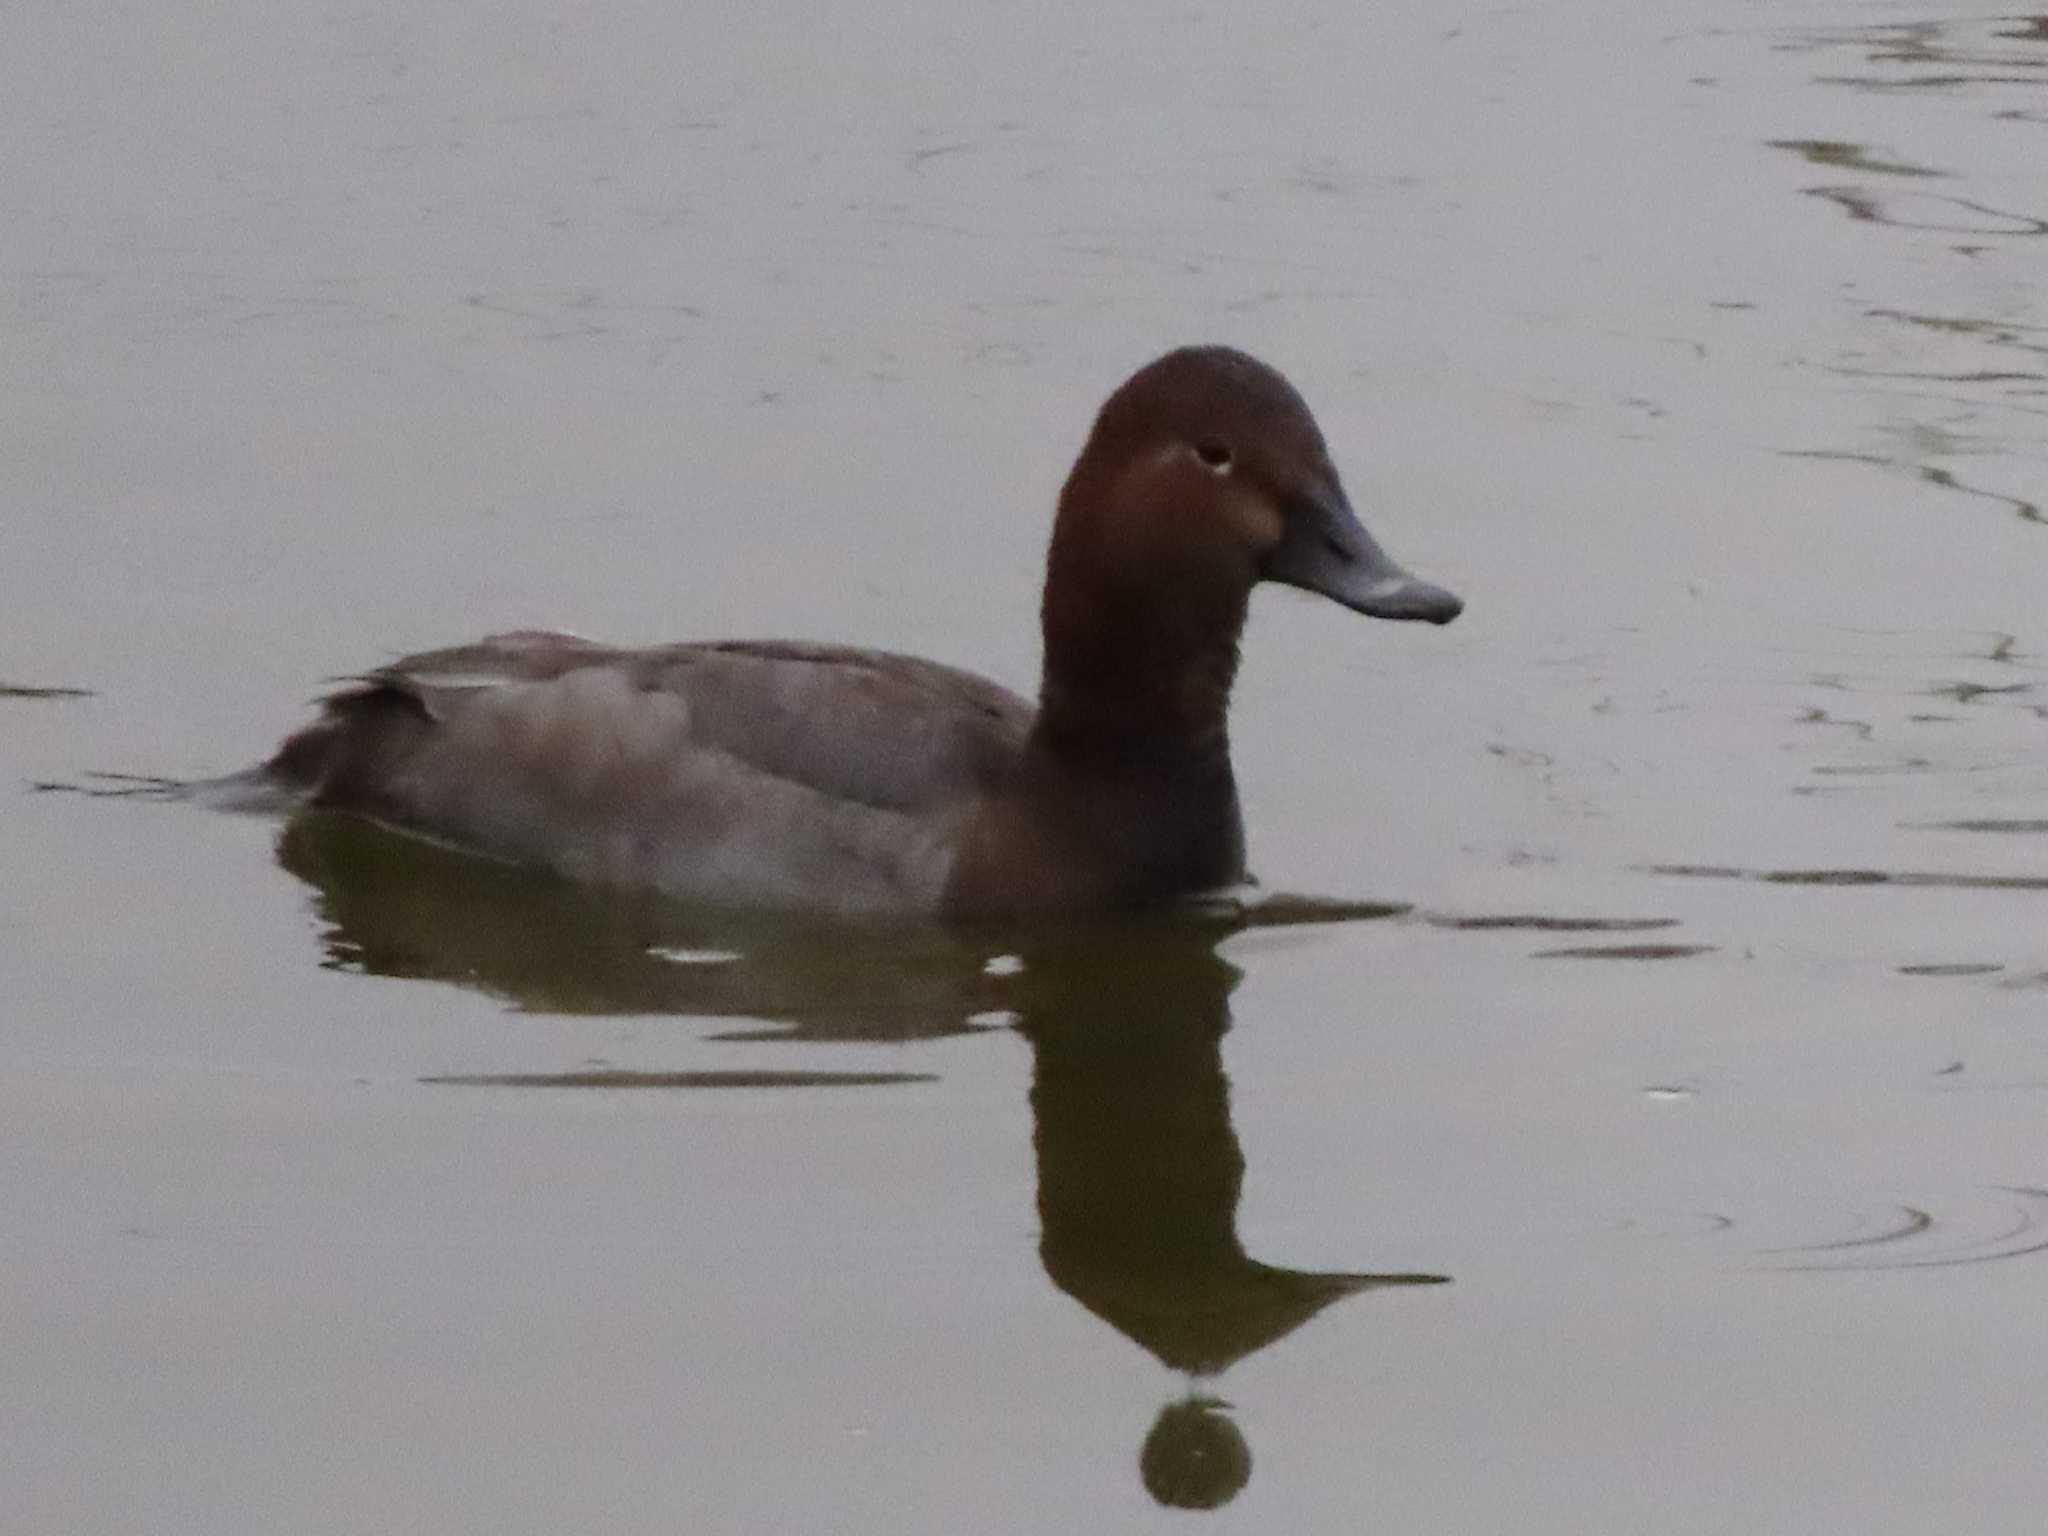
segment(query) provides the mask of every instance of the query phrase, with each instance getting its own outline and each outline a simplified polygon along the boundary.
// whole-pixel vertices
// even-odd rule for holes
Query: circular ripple
[[[1979,1192],[1961,1203],[1961,1208],[1936,1210],[1905,1203],[1852,1213],[1845,1233],[1802,1243],[1751,1250],[1767,1269],[1796,1272],[1909,1269],[1964,1266],[2020,1258],[2048,1252],[2048,1189],[2025,1186],[2003,1186]]]
[[[1649,1237],[1705,1240],[1737,1250],[1750,1267],[1778,1273],[1815,1273],[1960,1267],[2048,1254],[2048,1189],[2017,1184],[1969,1192],[1952,1204],[1887,1203],[1806,1218],[1782,1211],[1744,1217],[1720,1212],[1671,1213],[1622,1221],[1618,1229]],[[1807,1234],[1785,1241],[1787,1227],[1806,1226]]]

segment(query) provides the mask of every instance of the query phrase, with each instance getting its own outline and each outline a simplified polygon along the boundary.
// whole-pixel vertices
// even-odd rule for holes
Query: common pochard
[[[1401,570],[1356,519],[1307,405],[1278,372],[1237,350],[1199,346],[1171,352],[1132,375],[1105,403],[1059,498],[1042,601],[1043,667],[1037,704],[969,672],[901,654],[789,641],[724,641],[624,650],[553,632],[522,631],[407,657],[348,684],[254,776],[299,803],[353,813],[486,855],[581,880],[733,906],[968,919],[1075,913],[1156,904],[1244,879],[1244,837],[1227,736],[1227,711],[1251,589],[1262,580],[1292,584],[1374,617],[1448,623],[1461,600]]]

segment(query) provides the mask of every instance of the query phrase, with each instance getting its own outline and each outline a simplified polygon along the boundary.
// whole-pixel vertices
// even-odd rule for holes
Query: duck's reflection
[[[1235,1361],[1290,1334],[1336,1300],[1373,1288],[1441,1282],[1443,1275],[1297,1271],[1248,1257],[1235,1229],[1245,1164],[1232,1123],[1221,1048],[1240,971],[1217,953],[1218,940],[1246,924],[1242,916],[1186,916],[980,941],[941,932],[866,937],[680,911],[657,902],[602,896],[486,865],[352,822],[311,817],[292,824],[279,849],[284,866],[317,888],[330,965],[458,982],[539,1012],[662,1012],[771,1022],[716,1038],[914,1040],[1012,1024],[1034,1045],[1033,1107],[1043,1265],[1057,1287],[1189,1381],[1189,1391],[1162,1409],[1139,1452],[1143,1483],[1162,1504],[1209,1508],[1231,1499],[1250,1475],[1251,1450],[1210,1384]],[[626,1086],[622,1074],[567,1074],[555,1080],[522,1073],[468,1081]],[[776,1075],[695,1073],[644,1078],[665,1085],[764,1084]],[[830,1082],[832,1074],[795,1073],[789,1081]]]
[[[315,888],[329,967],[456,983],[486,993],[526,1012],[575,1014],[670,1014],[741,1021],[719,1039],[902,1041],[966,1033],[995,1024],[980,1015],[997,1006],[976,952],[945,930],[902,931],[883,946],[860,943],[846,931],[684,908],[657,898],[597,891],[474,858],[347,817],[305,814],[286,826],[278,856],[285,869]]]

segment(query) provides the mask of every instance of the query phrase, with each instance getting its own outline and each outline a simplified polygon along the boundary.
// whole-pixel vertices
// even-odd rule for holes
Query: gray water
[[[2026,1533],[2041,1528],[2048,1378],[2048,659],[2048,20],[1921,2],[947,8],[916,0],[844,11],[369,4],[31,7],[9,18],[0,90],[0,928],[0,1526],[26,1532],[1003,1531],[1191,1529],[1159,1500],[1219,1504],[1196,1524],[1247,1531]],[[1371,624],[1283,592],[1257,600],[1234,724],[1255,866],[1269,886],[1393,908],[1339,923],[1191,920],[976,938],[767,930],[493,875],[376,833],[25,789],[93,770],[215,774],[266,752],[327,676],[493,629],[556,623],[618,640],[795,634],[914,649],[1029,689],[1050,500],[1102,394],[1151,354],[1192,339],[1237,343],[1286,370],[1315,407],[1360,508],[1393,551],[1470,602],[1447,632]]]

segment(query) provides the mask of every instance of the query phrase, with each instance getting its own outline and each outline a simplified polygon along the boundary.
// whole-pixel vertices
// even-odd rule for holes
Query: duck
[[[1228,711],[1252,589],[1264,582],[1292,586],[1373,618],[1448,624],[1463,602],[1391,560],[1353,511],[1316,420],[1297,390],[1273,367],[1227,346],[1185,346],[1135,371],[1103,404],[1057,500],[1041,600],[1042,672],[1035,702],[970,671],[896,652],[790,640],[713,640],[626,649],[555,631],[522,630],[412,655],[338,682],[313,719],[247,775],[294,811],[337,813],[587,885],[651,892],[724,908],[957,922],[1063,917],[1161,906],[1247,881],[1245,831],[1229,748]]]

